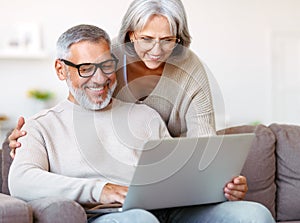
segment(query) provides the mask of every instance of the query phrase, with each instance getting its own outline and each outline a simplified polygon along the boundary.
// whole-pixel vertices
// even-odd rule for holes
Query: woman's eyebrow
[[[167,36],[163,37],[158,38],[161,40],[162,39],[175,38],[177,37],[175,36]],[[142,33],[140,37],[145,37],[149,38],[156,39],[155,37],[147,35],[142,35]]]

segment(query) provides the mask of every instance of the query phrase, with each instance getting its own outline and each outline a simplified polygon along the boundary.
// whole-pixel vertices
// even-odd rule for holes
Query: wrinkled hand
[[[128,187],[124,186],[117,185],[109,183],[107,183],[104,187],[101,194],[100,198],[100,202],[104,204],[116,203],[120,203],[123,204],[128,191]]]
[[[243,200],[248,190],[247,182],[246,177],[242,176],[238,176],[238,177],[233,178],[233,180],[226,185],[224,189],[224,194],[227,199],[231,201]]]
[[[15,128],[9,136],[8,138],[9,142],[9,146],[11,150],[10,153],[10,155],[13,159],[15,156],[15,150],[21,146],[21,143],[17,141],[18,139],[19,138],[26,135],[26,131],[21,131],[21,129],[25,123],[24,117],[20,117],[18,120],[17,126]]]

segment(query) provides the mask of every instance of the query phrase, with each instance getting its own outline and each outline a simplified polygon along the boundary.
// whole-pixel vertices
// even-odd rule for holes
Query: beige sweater
[[[27,131],[27,135],[19,139],[23,146],[16,151],[16,156],[11,166],[9,177],[9,188],[12,195],[25,200],[30,200],[52,196],[61,196],[84,203],[89,202],[98,202],[103,186],[108,182],[124,185],[129,185],[139,154],[138,149],[142,148],[144,142],[150,139],[157,139],[169,136],[167,129],[157,112],[147,106],[126,103],[116,100],[104,110],[94,112],[86,110],[66,100],[53,108],[39,113],[28,120],[23,128]]]
[[[167,62],[164,68],[161,78],[153,76],[143,77],[128,83],[126,78],[127,74],[126,65],[128,61],[121,50],[121,47],[113,46],[114,52],[120,60],[119,67],[117,74],[118,85],[115,93],[115,97],[128,102],[136,102],[140,97],[149,96],[142,102],[157,111],[165,122],[170,133],[174,137],[182,136],[193,137],[215,134],[215,126],[214,113],[212,99],[207,75],[202,64],[196,55],[191,50],[187,49],[185,54],[179,57],[171,57]]]

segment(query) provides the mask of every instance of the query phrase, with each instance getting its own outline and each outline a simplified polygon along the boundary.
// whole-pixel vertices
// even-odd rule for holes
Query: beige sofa
[[[251,148],[242,172],[248,179],[249,190],[245,199],[259,202],[265,205],[271,212],[278,222],[300,223],[300,126],[273,124],[269,126],[260,125],[256,126],[245,125],[233,127],[218,131],[218,134],[234,134],[255,132],[256,136]],[[3,182],[0,197],[0,222],[67,222],[77,223],[86,222],[86,216],[82,207],[75,202],[60,198],[47,198],[27,203],[2,193],[10,194],[7,187],[7,175],[11,160],[9,156],[9,150],[7,142],[4,141],[2,155],[2,177]]]

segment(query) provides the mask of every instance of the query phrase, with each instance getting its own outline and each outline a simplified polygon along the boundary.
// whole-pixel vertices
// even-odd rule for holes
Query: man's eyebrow
[[[94,63],[100,63],[105,61],[114,59],[114,57],[110,56],[105,57],[107,56],[105,56],[104,58],[101,54],[101,56],[97,57],[95,61],[99,61],[97,62],[91,62]]]

